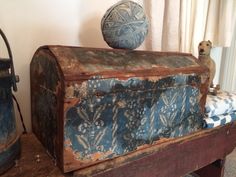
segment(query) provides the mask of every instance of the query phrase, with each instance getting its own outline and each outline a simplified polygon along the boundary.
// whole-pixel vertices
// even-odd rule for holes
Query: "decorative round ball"
[[[142,7],[138,4],[132,1],[121,1],[109,8],[103,17],[101,22],[101,26],[103,37],[106,42],[109,46],[113,48],[128,49],[134,49],[140,46],[144,40],[148,32],[148,20],[146,16]]]

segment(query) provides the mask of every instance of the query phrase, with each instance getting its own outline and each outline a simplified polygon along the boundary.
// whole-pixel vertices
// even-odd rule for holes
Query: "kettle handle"
[[[13,62],[13,58],[10,46],[8,41],[5,35],[1,29],[0,30],[0,34],[5,43],[5,44],[7,48],[8,53],[10,62],[10,67],[12,79],[13,83],[12,82],[13,86],[13,90],[16,91],[17,91],[17,87],[16,82],[20,81],[19,80],[19,77],[15,75],[14,67]]]

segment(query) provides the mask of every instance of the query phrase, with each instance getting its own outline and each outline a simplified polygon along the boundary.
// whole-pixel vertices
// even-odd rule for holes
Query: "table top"
[[[21,157],[17,162],[16,160],[16,165],[10,169],[7,173],[4,174],[0,177],[66,177],[61,172],[57,166],[55,166],[53,159],[49,155],[38,140],[36,138],[33,134],[25,134],[21,136]]]
[[[0,177],[73,177],[82,177],[86,176],[101,177],[135,177],[133,176],[142,177],[155,177],[159,176],[164,177],[174,177],[184,175],[203,167],[213,162],[218,159],[223,159],[227,154],[231,153],[236,145],[236,123],[234,122],[229,124],[215,128],[201,131],[184,137],[165,140],[141,150],[136,151],[127,155],[110,160],[104,162],[69,174],[62,174],[59,168],[56,166],[54,161],[33,134],[25,134],[21,136],[21,145],[22,149],[21,158],[17,161],[16,165]]]

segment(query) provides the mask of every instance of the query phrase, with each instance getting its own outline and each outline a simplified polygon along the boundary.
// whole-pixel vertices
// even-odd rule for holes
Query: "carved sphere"
[[[109,46],[113,48],[130,49],[134,49],[140,46],[144,40],[148,32],[148,20],[146,16],[142,7],[138,4],[132,1],[121,1],[119,2],[108,9],[102,19],[101,24],[101,28],[103,36],[104,39]]]

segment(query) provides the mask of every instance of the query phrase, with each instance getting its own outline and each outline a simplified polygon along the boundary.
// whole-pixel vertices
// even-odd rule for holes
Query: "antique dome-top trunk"
[[[197,131],[203,127],[203,115],[206,97],[209,74],[208,69],[199,64],[196,58],[189,54],[158,52],[87,48],[60,46],[45,46],[38,49],[31,62],[31,90],[32,112],[32,124],[34,133],[54,158],[62,171],[67,172],[79,169],[122,155],[136,151],[151,145],[162,138],[179,137]]]

